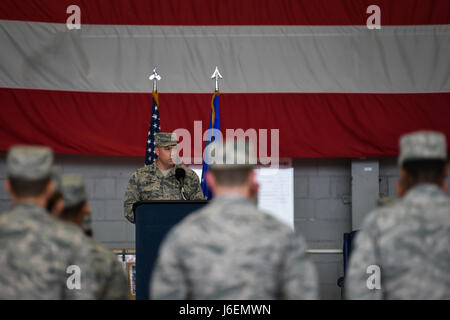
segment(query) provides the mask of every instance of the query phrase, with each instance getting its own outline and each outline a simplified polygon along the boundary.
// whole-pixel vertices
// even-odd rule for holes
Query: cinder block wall
[[[310,249],[338,249],[342,248],[343,233],[351,231],[351,161],[347,159],[295,159],[294,164],[294,208],[295,212],[294,216],[295,230],[304,236]],[[310,254],[319,272],[320,294],[322,299],[340,299],[341,291],[337,284],[338,278],[343,275],[343,263],[342,254],[328,254]]]
[[[295,159],[293,163],[294,167],[294,215],[296,231],[303,235],[310,249],[337,249],[342,248],[343,233],[351,231],[351,159]],[[120,157],[65,155],[56,155],[56,163],[62,167],[64,173],[81,173],[85,178],[89,196],[89,201],[92,211],[94,237],[112,248],[134,248],[135,231],[134,226],[123,217],[123,196],[129,178],[133,172],[143,164],[142,157]],[[310,254],[319,272],[320,280],[320,293],[322,299],[340,299],[341,295],[337,280],[343,273],[342,254]],[[398,178],[398,171],[395,158],[380,159],[380,196],[395,196],[395,183]],[[4,186],[6,175],[5,159],[6,153],[0,152],[0,211],[8,208],[10,201]]]

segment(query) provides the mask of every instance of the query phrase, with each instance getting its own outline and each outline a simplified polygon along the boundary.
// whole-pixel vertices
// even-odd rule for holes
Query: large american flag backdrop
[[[221,82],[221,128],[280,129],[280,157],[374,157],[397,155],[399,135],[418,129],[442,130],[450,139],[450,0],[386,0],[230,0],[226,1],[206,0],[123,1],[119,0],[1,0],[0,7],[0,150],[7,150],[10,145],[18,143],[50,145],[58,153],[144,156],[152,107],[152,83],[147,79],[155,66],[163,76],[159,89],[161,126],[165,132],[184,127],[194,134],[194,121],[202,121],[204,131],[208,126],[213,81],[209,77],[217,65],[224,78]],[[381,30],[370,30],[366,27],[367,7],[375,4],[381,8]],[[81,30],[68,30],[66,9],[74,3],[81,8]]]

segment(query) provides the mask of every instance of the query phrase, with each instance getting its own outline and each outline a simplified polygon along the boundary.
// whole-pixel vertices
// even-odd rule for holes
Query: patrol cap
[[[210,152],[206,156],[206,160],[209,165],[211,170],[215,170],[249,168],[255,167],[257,162],[254,147],[248,139],[236,139],[232,138],[221,141],[214,141],[206,152]]]
[[[67,174],[62,176],[62,191],[65,207],[71,207],[79,204],[87,200],[87,195],[85,189],[84,180],[82,176],[77,174]]]
[[[176,133],[159,132],[155,134],[155,145],[160,147],[173,146],[177,145],[178,141],[178,139]]]
[[[29,180],[38,180],[50,177],[53,160],[53,153],[50,148],[42,146],[33,146],[17,145],[10,148],[7,155],[7,173],[8,177]]]
[[[398,164],[401,165],[407,161],[412,160],[446,160],[447,154],[446,137],[442,133],[434,131],[419,131],[404,135],[400,139],[400,154],[398,160]]]
[[[56,166],[52,166],[51,171],[51,179],[54,181],[55,185],[55,192],[62,192],[61,188],[62,178],[62,171],[60,167]]]

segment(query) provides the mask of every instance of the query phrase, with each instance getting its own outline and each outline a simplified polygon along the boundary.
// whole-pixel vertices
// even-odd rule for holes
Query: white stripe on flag
[[[215,86],[209,76],[217,64],[224,77],[220,87],[222,92],[312,92],[383,93],[450,92],[450,25],[412,26],[383,26],[381,30],[372,30],[359,26],[199,26],[192,27],[170,26],[124,26],[82,25],[81,30],[68,30],[64,24],[38,23],[0,20],[0,87],[79,91],[112,92],[150,92],[152,87],[148,77],[155,65],[164,77],[159,86],[160,92],[175,93],[191,92],[208,94]]]

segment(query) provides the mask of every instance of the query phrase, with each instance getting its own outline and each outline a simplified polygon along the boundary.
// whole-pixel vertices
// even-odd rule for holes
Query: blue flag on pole
[[[209,129],[216,129],[220,131],[220,125],[219,102],[219,97],[220,91],[216,90],[213,95],[211,105],[211,112],[209,125]],[[207,184],[206,177],[206,173],[209,169],[209,165],[205,161],[205,154],[203,160],[203,166],[201,184],[202,189],[205,199],[209,200],[213,198],[213,196]],[[215,136],[210,133],[207,138],[206,145],[205,149],[211,142],[215,140]]]
[[[152,107],[152,111],[149,128],[148,135],[146,152],[145,161],[146,166],[151,164],[158,158],[154,150],[155,146],[154,141],[155,143],[155,134],[161,131],[160,125],[159,108],[158,92],[153,90],[152,94],[153,98]]]

